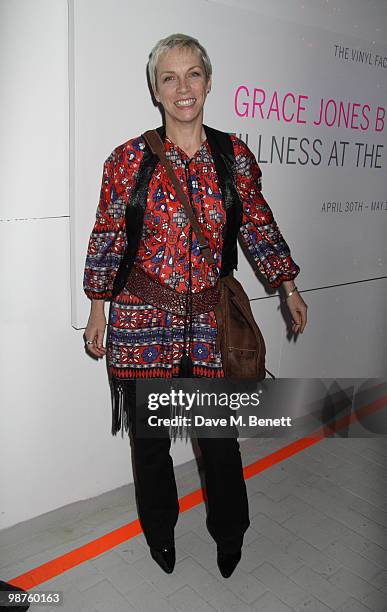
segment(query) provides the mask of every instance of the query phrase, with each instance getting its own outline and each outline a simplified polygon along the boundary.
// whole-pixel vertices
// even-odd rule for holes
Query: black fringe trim
[[[123,379],[111,378],[110,382],[112,406],[112,425],[111,432],[114,437],[120,430],[122,438],[124,435],[124,431],[128,433],[130,420],[130,410],[134,414],[136,403],[136,379]]]
[[[187,441],[191,434],[192,430],[192,425],[184,423],[183,419],[184,417],[193,418],[190,412],[186,411],[185,407],[181,405],[174,405],[170,404],[170,418],[172,419],[176,418],[177,422],[174,424],[169,426],[169,433],[171,440],[176,441],[176,438]],[[173,381],[170,386],[173,387]]]
[[[120,379],[112,377],[110,381],[112,408],[112,423],[111,432],[114,437],[121,430],[121,437],[124,437],[124,432],[128,433],[131,420],[131,415],[136,415],[136,379]],[[176,418],[177,422],[169,427],[169,435],[174,441],[178,438],[187,441],[192,431],[192,426],[188,425],[183,422],[183,416],[193,416],[180,405],[175,406],[170,405],[170,419]],[[270,371],[265,368],[266,372],[274,379],[276,378]],[[171,385],[173,385],[173,380],[171,380]]]
[[[131,421],[135,419],[136,409],[136,379],[120,379],[112,377],[110,381],[112,408],[112,421],[111,434],[115,437],[120,430],[122,439],[125,431],[128,434]],[[183,417],[189,415],[182,405],[174,406],[170,404],[170,419],[177,417],[177,423],[169,426],[169,434],[171,439],[176,441],[176,438],[187,441],[191,431],[191,427],[183,422]]]

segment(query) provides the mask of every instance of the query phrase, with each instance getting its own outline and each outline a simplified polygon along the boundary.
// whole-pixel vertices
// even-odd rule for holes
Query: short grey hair
[[[150,83],[154,94],[157,92],[157,65],[160,55],[166,51],[176,47],[187,48],[198,52],[203,63],[207,82],[212,74],[212,65],[206,50],[196,38],[180,33],[174,33],[163,39],[159,40],[153,48],[150,54],[147,66]]]

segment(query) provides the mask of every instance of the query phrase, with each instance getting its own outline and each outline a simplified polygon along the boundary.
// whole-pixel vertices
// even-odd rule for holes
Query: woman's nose
[[[179,78],[178,80],[178,84],[177,91],[180,92],[184,92],[188,90],[188,83],[186,79],[184,78]]]

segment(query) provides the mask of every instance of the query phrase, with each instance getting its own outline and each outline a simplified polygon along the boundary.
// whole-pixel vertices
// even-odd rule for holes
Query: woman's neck
[[[195,125],[188,124],[186,125],[166,124],[166,135],[169,139],[186,153],[190,157],[194,156],[200,147],[202,143],[207,138],[201,121]]]

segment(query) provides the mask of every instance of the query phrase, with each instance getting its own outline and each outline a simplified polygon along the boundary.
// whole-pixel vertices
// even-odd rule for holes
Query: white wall
[[[0,227],[2,300],[1,333],[0,498],[0,528],[4,528],[77,500],[88,498],[132,481],[129,440],[110,435],[110,401],[104,362],[94,362],[84,353],[82,331],[72,327],[70,236],[69,214],[71,155],[79,155],[81,150],[69,146],[68,75],[67,53],[68,13],[66,0],[2,0],[0,4],[0,169]],[[359,283],[326,288],[312,285],[303,296],[309,305],[309,324],[305,332],[295,343],[287,341],[285,324],[277,309],[277,297],[253,301],[257,319],[261,321],[270,349],[268,368],[282,376],[360,377],[379,376],[385,374],[386,346],[385,305],[386,280],[361,277]],[[386,38],[386,8],[384,2],[341,1],[335,4],[317,1],[306,3],[288,1],[259,3],[260,10],[297,22],[320,26],[383,44]],[[107,113],[106,123],[99,127],[105,135],[107,147],[117,144],[115,118]],[[192,458],[190,445],[180,444],[172,448],[176,464]],[[222,18],[222,4],[231,4],[255,11],[258,2],[211,2],[217,15]],[[101,150],[93,154],[93,170],[100,181]],[[101,74],[100,86],[112,87],[109,73]],[[275,186],[269,182],[265,190],[268,201],[276,208],[271,196]],[[286,234],[292,247],[292,224],[287,220]],[[128,32],[128,50],[139,59],[131,44]],[[209,110],[206,121],[216,123]],[[132,136],[121,127],[124,138]],[[107,19],[115,20],[107,8]],[[92,183],[96,195],[100,185]],[[387,275],[384,267],[379,276]],[[308,263],[300,260],[301,268]]]
[[[282,13],[267,15],[240,8],[238,3],[221,6],[217,3],[196,0],[194,12],[189,1],[167,0],[156,21],[148,18],[159,11],[159,0],[150,0],[140,5],[122,0],[116,0],[113,11],[106,10],[106,0],[75,0],[72,5],[73,58],[70,82],[74,84],[71,97],[72,119],[69,131],[73,141],[71,219],[73,278],[73,326],[83,327],[89,308],[82,289],[85,248],[95,216],[104,160],[115,146],[140,134],[145,127],[158,125],[161,120],[158,110],[153,107],[144,72],[147,56],[155,40],[173,31],[185,31],[188,17],[190,32],[206,43],[213,65],[213,84],[206,102],[205,124],[242,134],[257,157],[263,173],[263,191],[291,248],[296,262],[302,261],[302,271],[298,279],[304,290],[382,276],[387,266],[387,244],[383,247],[384,230],[383,213],[371,211],[371,202],[385,199],[385,185],[387,137],[387,116],[384,131],[376,131],[375,120],[379,107],[386,109],[387,89],[385,75],[387,69],[351,59],[351,49],[364,51],[387,58],[387,46],[364,39],[363,30],[348,33],[346,18],[339,11],[335,22],[344,23],[342,34],[325,29],[327,6],[315,15],[315,25],[285,21]],[[354,108],[355,116],[348,127],[341,117],[340,125],[314,125],[319,116],[321,99]],[[241,280],[245,281],[250,298],[266,297],[262,284],[253,279],[246,263],[237,269]],[[357,161],[357,143],[375,152],[380,146],[380,159],[371,166]],[[267,101],[254,117],[251,110],[254,88],[262,88]],[[296,104],[287,99],[285,120],[281,112],[282,98],[287,94],[302,96],[299,117]],[[342,213],[323,212],[323,202],[342,201]],[[362,212],[345,211],[346,200],[364,202]],[[237,106],[242,114],[247,102],[250,110],[247,117],[238,116],[234,109],[236,92],[243,87]],[[268,114],[272,94],[278,95],[279,113]],[[336,44],[349,49],[347,61],[335,54]],[[363,130],[362,105],[368,106],[369,125]],[[133,22],[137,26],[128,40],[127,30]],[[276,154],[276,146],[284,149],[283,158]],[[333,118],[331,106],[327,118]],[[269,4],[261,1],[254,6]],[[345,141],[345,156],[341,157]]]

